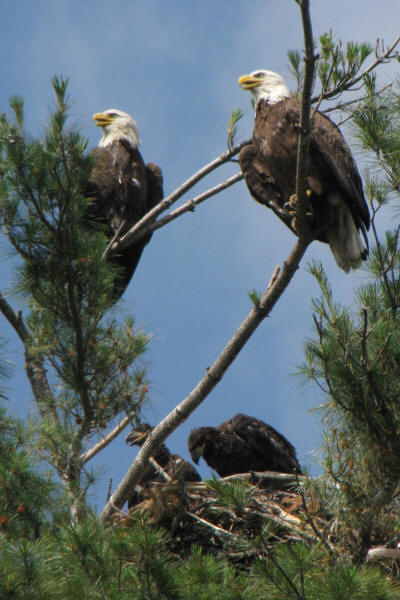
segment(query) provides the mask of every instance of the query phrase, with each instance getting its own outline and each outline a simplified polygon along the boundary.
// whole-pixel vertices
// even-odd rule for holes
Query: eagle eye
[[[264,77],[264,73],[263,72],[259,72],[255,74],[254,77],[258,78],[262,78]]]

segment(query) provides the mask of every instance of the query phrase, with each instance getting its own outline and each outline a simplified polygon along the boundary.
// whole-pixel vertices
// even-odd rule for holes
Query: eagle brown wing
[[[358,228],[365,227],[368,231],[370,222],[369,210],[364,197],[362,181],[350,149],[337,125],[321,112],[311,109],[312,121],[312,127],[310,139],[310,161],[318,163],[319,169],[329,179],[334,179],[334,183],[345,199],[350,209],[355,222]],[[287,118],[292,123],[294,128],[298,128],[300,120],[300,100],[291,99],[287,112]]]
[[[273,210],[278,217],[282,219],[289,228],[295,233],[291,224],[292,219],[283,208],[284,202],[282,193],[276,182],[275,178],[271,170],[260,157],[255,148],[254,144],[250,143],[241,150],[239,156],[239,163],[248,188],[254,199],[261,204]]]
[[[286,438],[271,426],[260,420],[240,413],[231,418],[216,428],[223,434],[231,434],[236,436],[242,440],[248,447],[248,466],[249,470],[269,470],[292,473],[301,473],[301,469],[296,457],[296,453],[294,448]]]
[[[116,235],[122,236],[156,204],[162,199],[163,193],[162,172],[153,162],[145,165],[139,151],[126,143],[119,141],[109,146],[96,148],[92,152],[93,166],[86,193],[92,199],[89,211],[88,221],[91,226],[102,228],[109,240],[113,239]],[[117,250],[108,260],[118,268],[113,293],[113,301],[119,299],[128,285],[140,260],[144,248],[151,238],[151,232],[125,248]]]
[[[161,169],[154,163],[146,163],[147,189],[147,212],[156,206],[163,198],[163,178]]]

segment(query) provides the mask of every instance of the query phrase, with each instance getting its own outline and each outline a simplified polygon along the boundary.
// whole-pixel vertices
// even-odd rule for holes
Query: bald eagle
[[[361,179],[350,150],[337,126],[321,112],[311,110],[311,128],[307,190],[310,224],[314,238],[329,244],[338,266],[347,272],[358,267],[368,254],[368,243],[366,235],[370,220],[368,208],[364,197]],[[300,99],[289,98],[289,91],[280,75],[267,70],[261,70],[239,77],[239,85],[253,94],[256,104],[256,112],[252,143],[241,150],[239,161],[250,193],[260,203],[270,208],[296,233],[295,224],[291,217],[295,203],[297,154],[301,107]],[[365,249],[360,239],[359,230],[365,241]]]
[[[110,109],[92,116],[97,125],[102,128],[103,136],[97,148],[92,151],[93,166],[86,193],[91,200],[88,219],[91,226],[102,228],[110,241],[124,234],[163,198],[163,183],[161,169],[154,163],[145,164],[138,150],[139,138],[136,123],[130,115],[117,109]],[[128,285],[137,266],[144,248],[151,238],[150,233],[136,242],[110,255],[110,262],[117,266],[113,292],[113,301],[118,300]]]
[[[218,473],[221,477],[253,471],[277,471],[281,473],[301,473],[301,469],[296,457],[295,449],[282,434],[278,433],[274,428],[258,419],[240,413],[216,427],[202,427],[192,430],[188,439],[188,448],[193,461],[198,464],[200,457],[204,458],[208,465]]]
[[[187,461],[176,454],[171,453],[165,444],[160,444],[152,456],[155,460],[171,479],[190,482],[197,482],[202,480],[196,469]],[[128,508],[136,504],[145,498],[147,493],[155,482],[166,482],[166,478],[162,474],[153,464],[150,464],[135,491],[133,496],[128,500]],[[141,423],[127,435],[125,439],[127,444],[131,446],[133,445],[142,446],[153,429],[148,423]]]

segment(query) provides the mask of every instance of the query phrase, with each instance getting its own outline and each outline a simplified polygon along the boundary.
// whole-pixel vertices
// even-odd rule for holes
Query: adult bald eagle
[[[171,453],[165,444],[160,444],[152,456],[172,480],[177,480],[191,482],[197,482],[202,480],[196,469],[187,461],[176,454]],[[136,489],[134,495],[128,500],[128,508],[136,504],[145,498],[147,493],[155,482],[166,482],[165,478],[153,464],[149,464],[144,475]],[[130,432],[125,439],[127,444],[132,445],[142,446],[153,429],[148,423],[142,423]]]
[[[282,434],[278,433],[274,428],[258,419],[240,413],[216,427],[202,427],[192,430],[188,439],[188,447],[193,461],[198,464],[200,457],[204,458],[208,465],[218,473],[221,477],[254,471],[277,471],[283,473],[301,473],[301,469],[296,457],[295,449]]]
[[[97,126],[102,127],[103,135],[98,147],[91,152],[94,164],[88,184],[87,194],[92,200],[89,212],[89,220],[93,226],[101,226],[110,240],[125,233],[163,198],[163,185],[161,169],[154,163],[145,164],[138,150],[139,136],[135,121],[126,113],[112,108],[93,116]],[[113,300],[118,300],[127,287],[140,259],[143,249],[150,239],[150,233],[133,244],[110,255],[110,261],[118,267],[113,290]]]
[[[311,110],[311,132],[309,154],[308,181],[309,213],[311,228],[315,239],[328,243],[339,267],[347,272],[358,267],[369,251],[366,232],[369,227],[369,211],[364,197],[361,179],[349,148],[337,126],[327,117],[320,112]],[[289,91],[280,75],[267,70],[261,70],[239,77],[239,85],[253,94],[256,102],[256,112],[252,143],[241,150],[239,160],[249,191],[256,200],[270,208],[296,233],[294,224],[290,216],[295,202],[297,153],[301,108],[301,100],[289,97]],[[359,235],[359,229],[363,235],[366,247],[362,245]]]

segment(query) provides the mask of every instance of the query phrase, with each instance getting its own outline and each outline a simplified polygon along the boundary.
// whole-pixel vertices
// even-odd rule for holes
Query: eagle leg
[[[285,203],[284,207],[293,218],[291,222],[291,226],[297,234],[296,223],[296,212],[297,194],[295,193],[289,197],[289,202]],[[306,193],[308,201],[308,209],[306,213],[306,217],[313,217],[313,213],[311,204],[309,200],[312,195],[312,190],[307,188]]]
[[[289,197],[289,202],[285,204],[285,208],[288,210],[295,208],[297,201],[297,194],[295,193]],[[311,189],[307,189],[306,192],[308,199],[310,199],[313,193]],[[309,209],[312,210],[310,202],[309,203]]]

